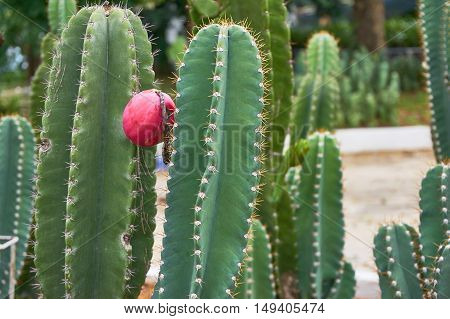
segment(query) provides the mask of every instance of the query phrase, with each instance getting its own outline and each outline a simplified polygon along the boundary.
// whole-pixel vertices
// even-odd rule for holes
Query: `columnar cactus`
[[[448,239],[439,247],[437,258],[435,260],[433,271],[433,280],[431,284],[431,289],[432,293],[431,297],[441,299],[450,299],[450,244]]]
[[[38,165],[35,263],[44,298],[117,298],[137,292],[144,279],[143,274],[151,255],[153,220],[155,209],[153,204],[155,179],[151,174],[154,150],[137,150],[126,138],[121,128],[122,112],[132,95],[153,85],[154,75],[152,69],[153,59],[147,34],[138,17],[130,11],[112,5],[84,7],[70,20],[57,46],[51,69],[44,114]]]
[[[320,129],[332,130],[334,126],[335,111],[338,104],[339,94],[339,87],[336,78],[339,72],[340,67],[339,63],[339,52],[336,39],[326,32],[319,32],[309,40],[306,53],[307,71],[301,82],[299,91],[294,102],[294,106],[292,114],[291,133],[292,133],[291,140],[295,143],[299,138],[304,138],[310,133]]]
[[[272,260],[272,249],[267,231],[260,221],[255,219],[251,227],[248,244],[246,250],[247,254],[244,259],[242,275],[238,278],[238,285],[237,298],[252,299],[271,299],[275,298],[275,285]]]
[[[343,260],[344,234],[344,224],[342,208],[342,176],[339,150],[334,137],[327,132],[324,133],[315,133],[308,138],[309,149],[304,160],[302,168],[291,168],[286,176],[286,180],[291,197],[294,213],[292,222],[295,226],[296,234],[296,248],[295,252],[298,263],[298,281],[301,298],[353,298],[355,281],[352,267]]]
[[[254,39],[244,27],[231,24],[213,24],[203,28],[192,38],[179,70],[176,122],[174,129],[174,150],[169,174],[166,219],[160,276],[154,297],[159,298],[221,298],[232,297],[247,243],[248,233],[255,207],[261,172],[262,122],[262,110],[264,106],[264,89],[261,57]]]
[[[44,99],[46,95],[46,86],[49,79],[49,74],[52,61],[52,54],[55,47],[55,43],[60,35],[61,31],[67,23],[70,17],[76,13],[76,0],[49,0],[48,5],[48,15],[51,31],[46,35],[44,37],[41,44],[41,63],[36,71],[31,83],[31,116],[32,124],[35,129],[40,129],[42,125],[42,114],[44,111],[45,103]]]
[[[31,126],[24,118],[16,116],[7,116],[0,119],[0,236],[16,236],[20,239],[16,246],[16,263],[15,265],[16,273],[12,275],[16,278],[19,276],[25,259],[30,230],[33,202],[32,198],[33,184],[33,179],[35,167],[34,156],[34,138]],[[2,251],[0,255],[0,298],[7,297],[9,290],[9,278],[11,275],[9,271],[10,257],[8,253]]]
[[[450,234],[448,210],[450,209],[449,199],[449,165],[439,164],[428,171],[422,182],[419,205],[421,209],[420,237],[412,227],[402,224],[397,224],[381,227],[375,239],[374,255],[379,274],[379,282],[383,298],[448,298],[444,291],[449,288],[445,281],[448,275],[445,271],[450,267],[447,255]]]
[[[449,4],[447,0],[421,0],[419,6],[425,56],[424,66],[427,78],[427,87],[429,95],[429,101],[431,116],[431,130],[435,155],[437,161],[442,161],[450,157],[450,98],[448,78],[450,73],[449,67],[450,50],[448,24],[449,26]]]

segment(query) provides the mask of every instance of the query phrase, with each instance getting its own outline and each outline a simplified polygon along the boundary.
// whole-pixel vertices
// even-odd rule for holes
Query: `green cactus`
[[[450,299],[450,247],[449,240],[446,240],[439,248],[437,257],[436,257],[433,269],[432,281],[431,285],[432,289],[430,294],[432,298],[443,299]]]
[[[156,208],[152,205],[154,177],[149,176],[152,165],[153,149],[140,152],[127,140],[121,128],[122,111],[132,94],[152,87],[154,78],[152,69],[153,59],[147,33],[138,17],[130,11],[112,5],[84,7],[70,20],[57,46],[50,74],[50,81],[45,108],[38,167],[35,262],[42,291],[45,298],[117,298],[137,292],[144,279],[142,269],[147,266],[150,256],[152,221]],[[143,247],[149,247],[146,251],[134,251]]]
[[[431,130],[435,155],[437,161],[442,161],[450,157],[450,111],[449,107],[450,101],[450,95],[448,87],[449,62],[450,56],[449,33],[448,29],[450,15],[448,1],[444,0],[421,0],[419,7],[420,16],[423,38],[423,45],[425,53],[424,67],[427,79],[427,87],[429,95],[429,101],[431,116]]]
[[[383,298],[418,298],[449,297],[443,292],[438,291],[449,291],[445,281],[449,266],[446,249],[450,234],[448,210],[450,206],[448,199],[450,194],[449,189],[450,185],[448,175],[449,169],[447,164],[439,164],[429,170],[422,182],[419,205],[421,209],[420,222],[420,237],[412,227],[403,224],[381,227],[374,241],[375,243],[374,254],[379,274],[379,282]],[[439,273],[442,268],[442,275]]]
[[[275,298],[275,286],[272,261],[272,249],[270,243],[269,236],[265,228],[260,221],[255,219],[252,224],[246,251],[247,255],[244,259],[242,275],[239,277],[238,284],[237,298],[250,299],[271,299]]]
[[[48,7],[48,14],[51,31],[46,35],[44,37],[41,44],[41,63],[36,71],[31,83],[31,121],[34,129],[41,129],[42,123],[42,114],[44,111],[45,103],[44,99],[52,61],[53,52],[55,48],[55,44],[60,35],[62,30],[66,25],[70,17],[76,13],[76,0],[49,0]]]
[[[323,133],[315,133],[308,138],[309,149],[304,160],[301,170],[297,167],[290,168],[286,176],[286,181],[291,198],[294,213],[292,222],[295,226],[296,234],[296,248],[295,252],[297,261],[299,291],[302,298],[352,298],[354,294],[354,273],[350,266],[343,261],[344,233],[344,224],[342,208],[342,177],[339,150],[334,137],[327,132]]]
[[[35,167],[34,154],[35,152],[34,147],[35,143],[32,129],[30,124],[24,118],[17,116],[5,116],[0,121],[0,236],[16,236],[20,239],[16,245],[16,260],[15,264],[16,274],[12,274],[16,279],[20,274],[25,258],[27,249],[30,230],[33,201],[32,197],[33,187],[33,179]],[[9,270],[10,258],[9,254],[1,250],[0,257],[0,298],[6,297],[9,292]]]
[[[420,255],[420,246],[417,232],[410,226],[403,224],[395,224],[381,227],[374,240],[374,254],[379,276],[379,282],[382,293],[382,298],[392,299],[393,298],[400,298],[415,299],[422,298],[424,292],[423,279],[423,267]]]
[[[167,204],[165,230],[160,277],[155,293],[154,298],[220,298],[231,297],[235,288],[235,280],[244,256],[248,233],[259,187],[262,135],[261,113],[264,105],[263,73],[261,69],[261,58],[253,38],[245,28],[231,24],[213,24],[201,29],[192,39],[179,71],[177,107],[174,148],[169,173]]]
[[[307,66],[307,73],[303,78],[300,85],[299,91],[295,99],[292,112],[291,133],[291,141],[295,142],[302,138],[306,138],[307,134],[319,129],[332,130],[334,126],[336,107],[339,95],[339,87],[336,78],[340,70],[339,55],[339,51],[336,39],[326,32],[320,32],[312,36],[308,43],[306,56]]]

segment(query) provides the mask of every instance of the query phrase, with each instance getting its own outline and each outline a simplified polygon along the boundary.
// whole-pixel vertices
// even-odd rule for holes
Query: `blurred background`
[[[338,127],[359,127],[398,126],[428,124],[428,113],[421,69],[421,55],[419,27],[417,23],[416,0],[291,0],[287,2],[289,10],[289,22],[296,75],[300,77],[304,69],[303,60],[303,51],[310,36],[320,30],[327,30],[337,38],[341,49],[342,77],[339,81],[341,88],[341,108],[338,114]],[[30,82],[40,62],[40,43],[48,28],[46,0],[0,0],[0,115],[15,113],[28,116],[30,106]],[[154,44],[156,62],[155,69],[161,88],[170,92],[173,84],[170,79],[186,43],[190,26],[187,17],[186,0],[110,0],[110,3],[125,4],[141,14],[143,21],[149,25]],[[78,0],[78,6],[103,1]]]

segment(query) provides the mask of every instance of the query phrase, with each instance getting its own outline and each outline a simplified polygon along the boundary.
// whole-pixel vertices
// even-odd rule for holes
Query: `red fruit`
[[[163,107],[160,96],[163,97],[166,108],[167,116],[166,114],[168,125],[174,125],[174,117],[175,105],[170,96],[157,90],[147,90],[141,92],[133,97],[127,104],[123,113],[123,120],[122,122],[125,135],[130,139],[133,144],[140,146],[154,146],[162,141],[164,128]]]

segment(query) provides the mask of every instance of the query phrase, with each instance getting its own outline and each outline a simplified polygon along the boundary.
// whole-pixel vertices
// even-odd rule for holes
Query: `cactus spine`
[[[50,74],[50,82],[43,120],[42,142],[39,154],[38,179],[36,247],[36,264],[43,294],[48,298],[118,298],[139,288],[129,286],[135,274],[143,274],[137,267],[146,267],[151,252],[137,258],[132,246],[140,247],[150,245],[149,239],[142,235],[143,230],[150,237],[151,223],[156,210],[149,202],[153,195],[154,178],[147,176],[149,170],[145,163],[152,159],[153,149],[140,154],[126,139],[121,129],[121,117],[123,108],[134,93],[152,87],[153,79],[151,47],[147,34],[140,21],[131,11],[106,5],[82,8],[69,22],[56,49]],[[135,280],[143,282],[144,277]]]
[[[435,155],[437,161],[442,161],[450,157],[450,104],[448,79],[449,73],[449,58],[450,54],[449,39],[449,5],[447,0],[421,0],[419,6],[425,56],[424,67],[427,78],[427,87],[429,95],[429,101],[431,116],[431,130]]]
[[[46,96],[46,86],[49,79],[49,74],[52,61],[52,54],[55,47],[56,40],[60,37],[61,31],[67,23],[70,17],[76,13],[76,0],[49,0],[48,5],[48,14],[51,31],[44,36],[41,45],[41,63],[36,71],[31,83],[31,119],[33,128],[40,129],[42,125],[42,115],[45,105],[44,97]]]
[[[448,291],[448,286],[445,281],[448,275],[449,264],[447,248],[450,231],[448,224],[449,192],[448,165],[440,164],[429,170],[422,182],[419,205],[421,209],[420,237],[412,227],[402,224],[397,224],[381,227],[374,241],[375,245],[374,252],[375,259],[379,274],[379,282],[383,298],[448,298],[449,295],[438,291]]]
[[[231,297],[235,288],[235,281],[243,258],[253,211],[256,204],[256,198],[261,171],[260,164],[260,151],[262,139],[261,114],[264,103],[263,73],[261,67],[261,59],[255,42],[247,30],[241,26],[224,24],[213,24],[202,29],[192,38],[179,71],[176,123],[174,130],[174,151],[171,164],[166,216],[164,246],[160,278],[155,294],[155,298],[220,298]]]
[[[251,227],[248,244],[246,250],[247,255],[244,259],[242,275],[239,277],[237,298],[254,299],[271,299],[275,298],[275,286],[272,261],[272,249],[267,231],[260,221],[255,219]]]
[[[33,184],[33,179],[35,167],[34,158],[34,138],[31,126],[24,118],[16,116],[7,116],[0,119],[0,235],[5,236],[16,236],[20,239],[16,246],[16,261],[15,268],[17,273],[12,275],[17,278],[20,274],[26,254],[30,229],[33,202],[32,198]],[[9,270],[10,258],[9,253],[2,251],[0,255],[0,298],[6,297],[9,292]]]
[[[339,94],[339,89],[336,78],[339,72],[339,52],[337,42],[331,35],[325,32],[320,32],[312,36],[308,43],[306,56],[307,62],[307,73],[301,82],[299,91],[296,97],[293,108],[291,129],[293,142],[305,137],[310,133],[320,129],[332,130],[334,126],[335,110],[338,104]]]
[[[309,149],[306,155],[302,169],[292,168],[288,171],[286,178],[293,205],[294,214],[293,219],[297,237],[296,251],[298,264],[298,279],[301,298],[351,298],[354,294],[354,274],[351,266],[343,261],[344,233],[344,223],[342,209],[342,183],[341,162],[338,148],[334,137],[326,133],[315,133],[308,138]]]

